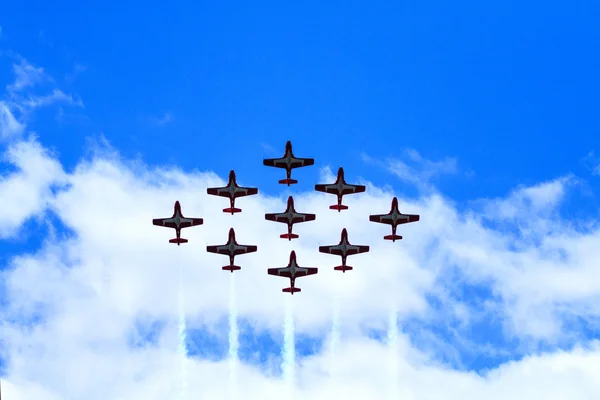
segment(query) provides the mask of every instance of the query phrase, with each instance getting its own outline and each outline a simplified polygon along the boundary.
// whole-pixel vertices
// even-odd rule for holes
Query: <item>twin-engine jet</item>
[[[391,204],[391,209],[388,214],[374,215],[370,215],[369,219],[372,222],[381,223],[391,225],[392,229],[392,234],[384,236],[384,240],[390,240],[394,241],[402,239],[402,236],[396,234],[396,229],[398,225],[407,223],[416,222],[420,220],[420,215],[404,214],[400,213],[398,209],[398,201],[396,197],[394,197]]]
[[[299,182],[295,179],[291,179],[291,175],[292,169],[308,166],[314,165],[314,158],[299,158],[295,157],[292,151],[292,145],[290,141],[287,141],[285,148],[285,155],[281,158],[267,159],[263,159],[263,165],[272,167],[283,168],[286,170],[286,179],[282,180],[278,180],[280,184],[286,184],[290,187],[290,184],[295,184]]]
[[[234,170],[230,170],[229,179],[227,186],[223,187],[207,188],[207,193],[210,195],[214,195],[229,198],[230,202],[230,208],[223,209],[223,212],[232,214],[243,211],[239,208],[235,208],[235,198],[242,197],[251,195],[255,195],[259,192],[257,188],[243,187],[238,186],[236,180],[236,176]]]
[[[201,218],[186,218],[182,215],[181,211],[181,207],[179,201],[176,201],[174,207],[174,215],[170,218],[165,218],[153,219],[153,225],[166,227],[170,228],[174,228],[176,232],[176,238],[169,240],[169,243],[176,243],[178,246],[182,243],[187,243],[188,240],[180,237],[181,233],[181,229],[193,226],[202,225],[204,220]]]
[[[299,238],[299,235],[292,233],[293,224],[298,223],[310,221],[314,221],[316,218],[315,214],[298,213],[294,207],[294,201],[292,196],[289,196],[287,203],[287,208],[285,212],[281,213],[269,213],[265,214],[265,219],[268,220],[282,223],[286,223],[288,227],[288,234],[281,234],[279,238],[286,238],[290,241],[295,238]]]
[[[291,250],[290,257],[287,267],[279,268],[269,268],[267,272],[271,275],[285,277],[290,279],[290,287],[282,289],[282,292],[294,294],[296,292],[300,292],[301,289],[295,287],[295,278],[302,277],[310,275],[317,274],[319,268],[305,267],[301,267],[297,264],[295,251]]]
[[[337,174],[337,179],[335,183],[331,184],[319,184],[315,185],[315,190],[321,192],[333,194],[337,195],[337,205],[332,205],[328,208],[335,210],[339,211],[348,209],[348,206],[341,204],[343,195],[365,192],[366,191],[366,187],[362,185],[358,185],[350,184],[346,183],[344,176],[344,171],[342,167],[340,167]]]
[[[228,266],[223,266],[222,269],[230,271],[233,273],[234,270],[240,270],[241,267],[234,265],[234,259],[236,255],[251,253],[257,251],[257,246],[253,245],[241,245],[237,243],[235,236],[235,232],[232,227],[229,231],[228,242],[223,245],[211,245],[207,246],[207,251],[213,253],[225,255],[229,255],[230,262]]]
[[[338,245],[334,245],[322,246],[319,247],[319,252],[329,254],[342,256],[342,265],[334,267],[334,270],[338,270],[344,272],[344,274],[346,270],[351,270],[354,268],[346,265],[346,260],[347,256],[356,254],[365,253],[369,251],[369,246],[365,245],[351,245],[348,240],[348,234],[346,228],[344,228],[341,233],[341,239]]]

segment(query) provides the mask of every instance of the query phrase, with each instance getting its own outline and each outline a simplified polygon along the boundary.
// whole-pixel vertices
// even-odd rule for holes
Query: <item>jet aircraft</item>
[[[299,238],[299,235],[292,233],[293,224],[298,223],[310,221],[314,221],[316,218],[315,214],[298,213],[294,207],[294,201],[292,196],[289,196],[287,203],[287,209],[282,213],[269,213],[265,214],[265,219],[271,221],[283,223],[286,223],[288,227],[288,234],[281,234],[279,238],[286,238],[290,241],[295,238]]]
[[[369,219],[372,222],[381,223],[391,225],[392,229],[392,234],[384,236],[384,240],[390,240],[394,241],[402,239],[402,236],[396,234],[396,229],[398,225],[407,223],[416,222],[420,220],[420,215],[404,214],[400,213],[398,209],[398,202],[397,197],[394,197],[391,204],[391,209],[388,214],[374,215],[370,215]]]
[[[296,292],[300,292],[301,289],[295,287],[295,278],[302,277],[310,275],[317,274],[319,268],[305,267],[301,267],[297,264],[296,259],[296,253],[292,250],[290,254],[289,262],[287,266],[282,268],[269,268],[267,272],[271,275],[285,277],[290,279],[290,287],[282,289],[282,292],[294,294]]]
[[[354,268],[346,265],[346,260],[347,256],[356,254],[365,253],[369,251],[369,246],[365,245],[351,245],[348,240],[348,234],[346,228],[343,228],[340,241],[338,245],[319,246],[319,252],[329,254],[342,256],[342,265],[334,267],[334,270],[338,270],[344,272],[344,274],[346,270],[351,270]]]
[[[328,208],[335,210],[339,211],[348,209],[348,206],[341,204],[343,195],[365,192],[366,191],[366,187],[362,185],[347,184],[344,178],[344,171],[342,167],[340,167],[337,174],[337,180],[332,184],[319,184],[315,185],[315,190],[321,192],[333,194],[337,195],[337,205],[332,205]]]
[[[228,241],[225,245],[211,245],[207,246],[207,252],[225,255],[229,255],[230,262],[228,266],[223,266],[222,269],[230,271],[233,273],[234,270],[240,270],[241,267],[234,265],[234,259],[236,255],[251,253],[257,251],[257,246],[253,245],[241,245],[237,243],[235,236],[235,232],[233,228],[230,228],[229,232]]]
[[[280,184],[286,184],[290,187],[290,184],[295,184],[299,182],[295,179],[291,179],[291,175],[292,169],[308,166],[314,165],[314,158],[299,158],[295,157],[292,151],[292,145],[289,139],[286,143],[284,156],[281,158],[267,159],[263,159],[263,165],[272,167],[283,168],[286,170],[286,179],[282,180],[278,180]]]
[[[238,186],[236,180],[236,176],[234,170],[230,170],[229,179],[228,183],[225,187],[207,188],[207,193],[210,195],[214,195],[229,198],[230,202],[230,208],[223,209],[223,212],[232,214],[243,211],[239,208],[235,208],[235,199],[239,197],[254,195],[258,193],[258,188],[242,187]]]
[[[153,219],[153,225],[166,227],[170,228],[174,228],[176,232],[176,238],[169,240],[169,243],[176,243],[178,246],[182,243],[187,243],[189,239],[182,238],[180,237],[181,229],[193,226],[202,225],[204,220],[201,218],[186,218],[182,215],[181,211],[181,207],[179,201],[176,201],[174,207],[174,215],[170,218],[165,218]]]

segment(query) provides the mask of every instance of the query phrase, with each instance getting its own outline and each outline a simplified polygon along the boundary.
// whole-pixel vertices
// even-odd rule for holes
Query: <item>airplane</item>
[[[250,195],[254,195],[258,193],[258,188],[241,187],[237,185],[236,180],[236,176],[234,170],[230,170],[229,179],[227,186],[223,187],[207,188],[207,193],[210,195],[214,195],[229,198],[230,202],[230,208],[224,208],[222,212],[229,213],[232,215],[237,212],[241,212],[243,210],[234,207],[235,201],[236,198]]]
[[[369,251],[369,246],[363,245],[351,245],[348,240],[348,234],[346,228],[344,228],[341,233],[341,239],[338,245],[334,245],[322,246],[319,247],[319,252],[329,254],[338,255],[342,257],[342,265],[334,267],[334,270],[338,270],[344,272],[344,274],[346,270],[351,270],[354,268],[346,265],[346,260],[347,256],[356,254],[365,253]]]
[[[342,210],[347,210],[348,206],[342,204],[342,197],[347,194],[352,194],[364,192],[366,191],[366,187],[362,185],[347,184],[344,178],[344,171],[342,167],[340,167],[337,174],[337,180],[332,184],[318,184],[314,186],[316,191],[328,193],[337,195],[337,205],[332,205],[328,208],[335,210],[338,210],[339,213]]]
[[[285,223],[288,225],[288,234],[281,234],[279,238],[286,238],[290,241],[295,238],[299,238],[299,235],[292,233],[293,224],[298,223],[310,221],[314,221],[316,218],[316,214],[297,213],[294,207],[294,201],[292,196],[289,196],[287,203],[287,208],[285,212],[281,213],[269,213],[265,214],[265,219],[271,221]]]
[[[181,207],[179,201],[176,201],[174,207],[174,215],[170,218],[165,218],[153,219],[153,225],[166,227],[170,228],[174,228],[176,231],[176,238],[169,240],[169,243],[176,243],[178,246],[182,243],[187,243],[189,239],[182,238],[180,237],[181,229],[193,226],[202,225],[204,220],[201,218],[186,218],[182,215],[181,211]]]
[[[271,275],[286,277],[290,279],[290,287],[282,289],[282,292],[294,294],[296,292],[300,292],[301,289],[295,287],[295,278],[302,277],[310,275],[317,274],[318,268],[307,267],[303,268],[298,265],[296,261],[296,253],[292,250],[290,254],[289,262],[287,266],[282,268],[269,268],[267,272]]]
[[[299,182],[295,179],[291,179],[291,175],[292,169],[308,166],[314,165],[314,158],[298,158],[293,155],[291,142],[288,140],[286,143],[284,156],[281,158],[267,159],[263,159],[263,165],[272,167],[283,168],[286,170],[286,179],[282,180],[278,180],[280,184],[286,184],[290,187],[290,184],[295,184]]]
[[[251,253],[257,251],[257,246],[253,245],[242,245],[238,244],[235,237],[235,233],[233,228],[230,228],[229,232],[228,241],[225,245],[211,245],[207,246],[207,252],[215,253],[217,254],[228,255],[230,260],[230,265],[221,267],[223,270],[227,270],[232,272],[232,274],[234,270],[240,270],[241,267],[234,265],[234,259],[236,255]]]
[[[404,214],[400,213],[398,209],[398,202],[397,197],[394,197],[391,204],[391,209],[389,213],[380,215],[370,215],[369,219],[372,222],[387,224],[392,225],[392,235],[388,235],[384,236],[384,240],[390,240],[394,241],[402,239],[402,236],[396,234],[396,229],[398,225],[407,223],[416,222],[420,220],[420,215]]]

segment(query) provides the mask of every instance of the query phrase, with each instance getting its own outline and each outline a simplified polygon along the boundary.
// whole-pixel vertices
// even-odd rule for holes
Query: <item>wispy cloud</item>
[[[43,68],[35,66],[23,58],[20,58],[20,62],[13,64],[13,71],[15,75],[15,79],[13,83],[7,85],[6,88],[10,93],[20,92],[25,89],[34,86],[39,83],[50,79],[45,73]]]
[[[42,67],[36,66],[19,55],[12,55],[16,60],[12,67],[14,75],[14,81],[6,86],[6,93],[0,101],[0,137],[6,139],[18,136],[24,132],[27,121],[31,113],[40,108],[58,104],[65,106],[84,108],[83,102],[78,98],[59,89],[54,79],[47,74]],[[50,92],[40,93],[39,87],[46,87],[50,84]],[[64,110],[60,109],[58,119],[64,114]]]
[[[591,171],[592,175],[599,176],[600,174],[600,157],[595,154],[595,151],[592,150],[584,157],[581,160],[584,166]]]
[[[375,158],[363,153],[362,158],[364,162],[377,165],[386,169],[400,179],[418,186],[426,186],[430,184],[432,180],[442,175],[456,174],[458,171],[458,164],[456,158],[447,157],[437,161],[433,161],[425,158],[416,150],[412,149],[405,149],[401,155],[397,158],[389,158],[382,160]]]
[[[164,126],[173,121],[174,118],[171,112],[164,112],[163,114],[159,115],[151,115],[147,116],[143,119],[153,125],[162,126]]]
[[[84,107],[83,103],[80,98],[75,99],[71,94],[66,94],[62,91],[58,89],[54,89],[51,94],[43,96],[29,96],[24,101],[23,99],[21,103],[28,108],[33,109],[57,103],[67,104],[73,106],[80,107]]]

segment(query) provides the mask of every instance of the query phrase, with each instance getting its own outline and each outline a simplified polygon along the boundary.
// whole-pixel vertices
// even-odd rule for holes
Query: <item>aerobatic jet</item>
[[[369,219],[372,222],[381,223],[391,225],[392,229],[392,234],[384,236],[384,240],[390,240],[394,241],[402,239],[402,236],[396,234],[396,229],[398,225],[407,223],[416,222],[420,220],[420,215],[404,214],[400,213],[398,209],[398,201],[395,196],[392,201],[391,208],[390,212],[388,214],[374,215],[370,215]]]
[[[343,210],[347,210],[348,206],[341,204],[343,195],[365,192],[366,191],[366,187],[362,185],[347,184],[344,178],[344,171],[341,166],[338,171],[337,178],[336,182],[332,184],[319,184],[315,185],[315,190],[321,192],[333,194],[337,195],[337,205],[332,205],[328,208],[339,211]]]
[[[237,243],[235,236],[235,232],[233,228],[230,228],[229,232],[228,241],[225,245],[211,245],[207,246],[207,252],[225,255],[229,255],[230,262],[228,266],[223,266],[222,269],[230,271],[233,273],[234,270],[240,270],[241,267],[234,265],[234,259],[236,255],[251,253],[257,251],[257,246],[253,245],[241,245]]]
[[[284,168],[286,171],[286,179],[282,180],[278,180],[280,184],[286,184],[290,187],[290,184],[295,184],[299,182],[295,179],[291,179],[291,175],[292,169],[308,166],[314,165],[314,158],[299,158],[295,157],[292,151],[292,145],[290,141],[287,141],[285,148],[285,155],[281,158],[267,159],[263,159],[263,165],[273,167],[280,168]]]
[[[299,213],[295,210],[293,197],[289,196],[287,203],[287,209],[282,213],[269,213],[265,214],[265,219],[271,221],[283,223],[286,223],[288,227],[288,234],[281,234],[279,238],[286,238],[290,241],[295,238],[299,238],[299,235],[292,233],[293,224],[298,223],[310,221],[314,221],[316,218],[316,214]]]
[[[181,211],[181,207],[179,201],[176,201],[174,207],[174,212],[173,216],[169,218],[165,218],[153,219],[153,225],[166,227],[170,228],[174,228],[176,232],[176,238],[169,240],[169,243],[176,243],[178,246],[182,243],[187,243],[188,240],[180,237],[181,229],[193,226],[202,225],[204,220],[201,218],[186,218],[182,215]]]
[[[338,245],[334,245],[322,246],[319,247],[319,252],[329,254],[342,256],[342,265],[334,267],[334,270],[338,270],[344,272],[344,274],[346,270],[351,270],[354,268],[346,265],[346,260],[347,256],[356,254],[365,253],[369,251],[369,246],[365,245],[351,245],[348,240],[348,236],[346,228],[344,228],[341,233],[341,239]]]
[[[258,193],[258,188],[242,187],[238,186],[236,180],[236,176],[234,170],[230,170],[229,179],[227,186],[223,187],[207,188],[207,193],[210,195],[214,195],[229,198],[230,202],[230,208],[223,209],[223,212],[232,214],[243,211],[239,208],[235,208],[235,199],[239,197],[254,195]]]
[[[282,268],[269,268],[267,272],[271,275],[285,277],[290,279],[290,287],[282,289],[282,292],[294,294],[296,292],[300,292],[301,289],[295,287],[295,278],[302,277],[310,275],[317,274],[319,268],[305,267],[301,267],[297,264],[296,259],[296,253],[292,250],[290,254],[289,262],[287,266]]]

